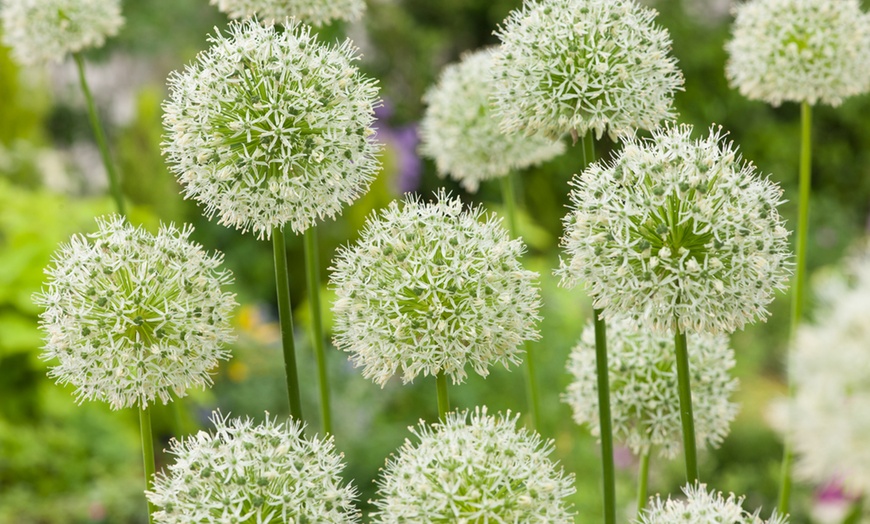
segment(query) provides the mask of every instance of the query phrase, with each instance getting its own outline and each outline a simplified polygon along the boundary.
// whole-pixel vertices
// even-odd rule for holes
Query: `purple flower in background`
[[[389,101],[384,100],[381,106],[375,109],[376,122],[372,125],[377,134],[377,139],[394,152],[396,158],[394,187],[396,191],[402,194],[415,191],[419,186],[422,172],[422,162],[417,152],[419,141],[417,122],[398,127],[392,127],[387,123],[393,115],[393,108]]]

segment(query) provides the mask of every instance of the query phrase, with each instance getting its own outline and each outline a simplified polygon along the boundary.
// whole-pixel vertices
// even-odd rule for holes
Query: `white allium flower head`
[[[102,46],[106,38],[117,34],[124,21],[121,13],[120,0],[0,0],[0,14],[3,20],[3,43],[11,47],[14,58],[22,64],[32,65],[62,62],[68,54]]]
[[[511,13],[497,33],[502,42],[494,64],[495,87],[493,97],[496,115],[502,119],[502,130],[507,133],[541,134],[554,139],[570,132],[576,137],[593,130],[599,139],[605,131],[613,138],[632,135],[638,129],[655,129],[662,121],[674,119],[675,115],[672,106],[674,91],[682,89],[683,78],[670,52],[671,42],[668,32],[654,23],[656,12],[631,0],[525,0],[522,8]]]
[[[648,453],[654,447],[663,458],[675,458],[682,448],[682,432],[673,336],[638,328],[634,321],[616,318],[608,324],[608,363],[614,439],[637,454]],[[692,333],[688,335],[690,369],[695,370],[692,379],[692,402],[694,406],[696,439],[700,445],[718,446],[729,432],[730,425],[737,413],[737,405],[729,400],[737,385],[737,380],[731,377],[730,370],[735,366],[734,353],[725,334]],[[571,352],[567,366],[574,379],[562,399],[572,407],[576,423],[588,425],[593,435],[600,438],[594,327],[590,321],[582,333],[580,341]]]
[[[288,18],[293,17],[315,26],[321,26],[336,20],[354,21],[360,18],[366,6],[364,0],[210,0],[210,5],[216,5],[220,11],[225,13],[231,18],[245,18],[257,16],[262,22],[270,24],[283,21]]]
[[[88,235],[75,235],[55,253],[52,263],[45,271],[48,276],[47,288],[34,296],[34,303],[46,309],[39,317],[46,338],[42,359],[59,361],[48,373],[60,383],[75,385],[78,400],[96,400],[108,402],[113,409],[138,406],[143,408],[158,398],[166,404],[173,393],[182,398],[191,386],[203,387],[212,384],[208,371],[230,355],[223,346],[234,339],[230,320],[236,303],[233,294],[222,289],[233,280],[229,271],[221,268],[222,255],[205,253],[201,246],[189,240],[193,228],[188,225],[179,230],[172,225],[161,227],[156,236],[139,227],[134,227],[120,215],[97,218],[98,232]]]
[[[795,394],[789,402],[789,434],[796,456],[795,472],[804,478],[822,483],[838,478],[849,490],[870,496],[870,350],[870,251],[866,250],[852,260],[847,275],[841,282],[831,278],[825,285],[834,287],[840,295],[819,316],[816,323],[799,327],[789,369],[795,385]]]
[[[741,94],[753,100],[761,100],[776,106],[786,101],[839,105],[846,97],[867,92],[870,87],[870,17],[861,11],[859,0],[749,0],[734,7],[735,20],[732,30],[732,39],[725,44],[729,59],[726,65],[726,75],[731,85],[739,89]]]
[[[283,29],[261,25],[254,19],[231,23],[227,35],[218,34],[210,39],[212,45],[182,72],[170,75],[170,98],[164,103],[165,157],[184,188],[184,195],[201,203],[208,218],[218,215],[220,223],[245,231],[252,230],[259,238],[270,237],[272,229],[286,224],[299,234],[320,219],[334,216],[364,192],[380,167],[376,155],[381,147],[372,140],[374,109],[379,97],[375,81],[365,78],[353,64],[359,57],[348,40],[336,48],[319,42],[307,26],[289,20]]]
[[[696,524],[718,523],[739,524],[785,524],[789,521],[786,517],[775,514],[768,520],[763,520],[758,513],[748,513],[742,506],[745,497],[738,498],[733,494],[729,494],[726,499],[721,492],[708,492],[705,484],[686,485],[682,488],[687,500],[677,500],[669,498],[663,502],[660,497],[651,498],[651,503],[634,522],[638,524],[673,524],[677,523]]]
[[[535,273],[524,269],[519,259],[525,249],[520,239],[512,240],[494,215],[485,216],[479,207],[464,211],[461,200],[439,192],[436,201],[428,203],[410,196],[401,206],[394,201],[376,217],[369,219],[356,245],[340,249],[333,264],[331,281],[337,296],[333,307],[336,348],[352,353],[351,358],[356,365],[364,367],[363,375],[382,385],[401,368],[404,382],[410,382],[418,375],[448,374],[456,384],[465,380],[467,364],[484,377],[492,364],[518,364],[523,354],[522,342],[539,337],[535,328],[541,303]]]
[[[420,125],[421,153],[435,160],[439,175],[450,175],[471,192],[476,192],[481,181],[505,176],[514,170],[541,163],[562,154],[565,150],[563,142],[537,136],[527,137],[520,134],[504,135],[499,128],[499,121],[493,114],[491,106],[493,49],[485,49],[464,55],[460,63],[447,66],[442,73],[437,85],[426,93],[424,100],[428,106]]]
[[[740,157],[731,143],[724,143],[721,130],[711,129],[709,137],[693,140],[691,126],[683,125],[655,131],[650,139],[629,139],[613,161],[594,163],[572,181],[571,210],[564,220],[565,233],[561,243],[567,253],[558,271],[563,285],[572,286],[583,279],[596,307],[603,310],[606,318],[624,314],[663,332],[673,328],[676,320],[681,332],[731,332],[769,314],[766,308],[777,290],[783,290],[791,267],[787,230],[776,208],[781,202],[781,189],[768,179],[759,177],[754,166]]]
[[[179,441],[172,439],[169,453],[175,456],[175,463],[156,475],[152,491],[146,493],[147,497],[157,508],[152,517],[157,524],[207,523],[212,524],[261,523],[300,523],[304,522],[342,524],[360,522],[359,512],[354,504],[357,494],[355,487],[342,484],[343,457],[335,451],[332,436],[326,439],[306,438],[303,433],[304,425],[292,420],[281,423],[267,415],[264,423],[256,424],[250,419],[232,419],[217,412],[212,415],[215,432],[200,431],[197,435]]]
[[[448,522],[458,523],[487,522],[557,524],[574,522],[571,507],[564,499],[575,492],[573,474],[567,474],[547,457],[554,449],[552,441],[543,441],[538,434],[516,427],[518,416],[504,415],[489,416],[485,407],[475,409],[471,416],[466,412],[447,414],[446,421],[430,426],[421,421],[417,428],[409,428],[419,442],[414,443],[407,439],[398,453],[389,459],[378,482],[378,499],[371,501],[376,508],[371,521],[382,524],[414,522],[422,524]]]

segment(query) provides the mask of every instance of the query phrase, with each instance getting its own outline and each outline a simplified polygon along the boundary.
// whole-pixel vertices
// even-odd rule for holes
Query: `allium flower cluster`
[[[522,356],[522,342],[539,336],[535,328],[541,303],[535,280],[538,274],[523,269],[519,259],[524,249],[521,240],[512,240],[495,216],[483,216],[479,207],[464,212],[461,200],[439,193],[435,202],[426,203],[411,197],[401,206],[394,201],[377,217],[368,221],[357,244],[353,247],[340,249],[333,267],[332,281],[337,297],[333,306],[336,347],[353,354],[351,358],[356,365],[364,367],[363,375],[382,385],[400,368],[406,383],[421,373],[425,375],[448,374],[456,384],[465,380],[467,364],[484,377],[492,364],[518,364]]]
[[[179,441],[172,439],[169,453],[175,456],[175,463],[156,475],[152,491],[146,493],[148,500],[158,508],[153,514],[154,522],[161,524],[215,523],[219,524],[252,523],[300,523],[305,522],[342,524],[359,522],[359,511],[353,506],[358,492],[350,485],[342,486],[340,474],[344,467],[341,455],[335,452],[332,437],[323,440],[305,438],[302,425],[295,421],[279,423],[267,415],[264,423],[255,425],[251,419],[233,419],[216,412],[211,419],[216,429],[213,433],[201,431],[195,436]]]
[[[469,417],[467,412],[447,414],[446,421],[430,427],[421,421],[418,427],[409,429],[420,442],[405,441],[398,454],[389,459],[378,482],[378,498],[372,501],[377,510],[371,520],[376,523],[496,522],[557,524],[573,522],[573,512],[564,499],[575,492],[573,474],[567,474],[547,457],[554,450],[552,441],[543,442],[540,435],[516,428],[518,416],[505,415],[489,416],[485,408],[477,408]]]
[[[471,192],[476,192],[481,181],[505,176],[513,170],[541,163],[562,154],[564,150],[564,143],[537,136],[525,137],[519,134],[503,135],[499,129],[499,122],[492,113],[490,98],[492,91],[492,48],[466,54],[459,63],[445,68],[437,85],[429,90],[423,100],[429,105],[420,126],[422,154],[434,159],[440,175],[450,175]]]
[[[870,251],[866,251],[853,260],[847,279],[830,281],[827,285],[834,287],[840,294],[819,317],[817,323],[799,327],[790,367],[796,393],[790,401],[789,431],[797,459],[795,469],[803,477],[820,482],[839,479],[847,489],[870,496],[870,384]]]
[[[763,520],[756,512],[751,514],[742,508],[744,497],[737,498],[734,494],[729,494],[727,499],[723,497],[722,493],[708,492],[705,484],[683,486],[683,491],[686,496],[686,500],[671,500],[663,501],[657,496],[635,521],[636,524],[715,523],[744,524],[787,524],[788,518],[774,514],[769,520]]]
[[[731,144],[722,142],[721,132],[712,130],[707,138],[692,140],[692,128],[686,125],[655,131],[651,139],[629,139],[614,161],[594,163],[572,182],[571,211],[564,219],[565,233],[562,243],[567,255],[558,271],[565,286],[584,280],[596,308],[603,309],[606,318],[623,314],[663,331],[673,328],[676,320],[682,332],[731,332],[752,321],[768,316],[767,305],[773,298],[774,291],[783,289],[790,270],[787,232],[776,208],[781,202],[782,190],[768,179],[759,178],[753,165],[742,160]]]
[[[335,20],[355,21],[359,19],[365,9],[365,0],[210,0],[210,5],[216,5],[220,11],[225,13],[231,18],[244,18],[257,16],[261,21],[268,23],[282,22],[287,18],[295,18],[316,26],[327,24]]]
[[[502,119],[502,130],[508,133],[523,132],[528,135],[540,133],[555,140],[569,131],[577,137],[592,131],[600,138],[605,131],[613,138],[632,135],[636,129],[652,129],[675,116],[672,106],[674,92],[682,88],[683,78],[674,58],[669,55],[671,41],[668,32],[654,23],[656,12],[641,6],[633,0],[525,0],[522,9],[512,12],[497,33],[502,42],[494,67],[495,85],[493,97],[496,115]]]
[[[365,191],[379,168],[376,155],[380,147],[371,140],[374,105],[378,102],[375,82],[362,76],[352,63],[359,57],[348,40],[336,48],[318,42],[307,26],[289,21],[283,30],[250,21],[231,23],[228,34],[211,37],[212,45],[181,73],[175,72],[170,76],[170,98],[164,103],[165,153],[171,168],[184,186],[184,194],[202,204],[208,218],[218,215],[221,223],[268,238],[274,228],[288,224],[298,234],[324,217],[333,217]]]
[[[3,20],[3,43],[11,47],[16,60],[23,64],[61,63],[68,54],[102,46],[106,38],[115,35],[123,24],[124,20],[121,14],[120,0],[0,0],[0,14]]]
[[[672,336],[639,329],[631,320],[615,319],[608,326],[608,365],[612,406],[613,438],[636,454],[645,454],[655,447],[663,458],[674,458],[681,451],[682,437],[677,374]],[[738,406],[729,400],[738,382],[729,375],[735,364],[734,354],[725,335],[689,334],[689,366],[694,372],[691,382],[696,438],[699,443],[717,447],[728,433]],[[574,379],[563,398],[572,407],[575,422],[589,426],[593,435],[600,437],[594,328],[591,321],[584,330],[579,343],[572,351],[567,366]]]
[[[866,73],[870,68],[870,17],[861,11],[859,0],[753,0],[736,4],[732,39],[725,45],[729,58],[726,68],[726,75],[731,85],[739,89],[740,93],[753,100],[761,100],[777,106],[784,101],[805,102],[812,104],[819,102],[837,106],[847,97],[867,92],[870,88],[870,77]]]
[[[233,295],[222,288],[232,281],[230,271],[220,268],[223,256],[206,254],[200,245],[189,241],[193,227],[162,226],[155,236],[116,215],[97,219],[98,231],[87,236],[77,235],[59,248],[46,272],[48,279],[47,289],[34,296],[35,304],[45,308],[40,323],[46,335],[43,359],[60,361],[48,373],[61,384],[74,384],[78,400],[98,400],[108,402],[113,409],[136,406],[145,407],[157,398],[166,404],[172,395],[185,396],[189,387],[211,385],[209,370],[228,357],[224,344],[232,340],[231,314],[236,304]]]

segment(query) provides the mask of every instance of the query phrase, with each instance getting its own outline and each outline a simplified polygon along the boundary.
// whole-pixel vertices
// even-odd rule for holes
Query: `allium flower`
[[[465,365],[469,365],[482,376],[487,376],[489,366],[500,363],[506,366],[519,363],[523,350],[521,342],[538,337],[535,327],[540,306],[539,293],[534,281],[538,274],[523,269],[519,258],[525,248],[520,240],[512,240],[494,215],[484,217],[479,207],[463,213],[462,202],[441,192],[435,202],[426,203],[411,197],[400,207],[395,201],[377,217],[368,221],[356,246],[340,249],[333,267],[332,281],[337,297],[333,306],[336,347],[351,353],[354,364],[364,366],[364,375],[382,386],[401,367],[404,382],[412,381],[421,371],[424,375],[448,374],[456,384],[466,377]]]
[[[672,106],[674,92],[682,88],[683,78],[674,58],[668,55],[671,43],[668,31],[654,24],[655,11],[638,5],[634,0],[525,0],[522,9],[512,12],[497,33],[503,44],[494,59],[495,87],[493,97],[496,115],[502,119],[502,130],[508,133],[523,132],[528,135],[539,133],[554,139],[568,132],[580,137],[593,130],[599,138],[605,131],[613,138],[631,135],[638,129],[652,129],[675,116]]]
[[[615,319],[608,326],[608,363],[614,439],[638,454],[648,453],[652,447],[656,447],[661,457],[675,458],[682,446],[682,432],[673,336],[640,329],[631,320]],[[689,366],[695,372],[692,378],[692,398],[696,440],[717,447],[728,433],[730,424],[737,412],[737,406],[729,400],[738,383],[728,374],[735,364],[733,352],[725,335],[697,334],[689,334]],[[590,321],[582,334],[580,342],[572,351],[567,366],[574,379],[563,398],[573,409],[575,422],[589,426],[593,435],[600,436],[594,327]]]
[[[481,181],[504,176],[514,170],[543,162],[564,153],[564,143],[537,136],[527,137],[518,134],[504,135],[499,131],[499,122],[492,113],[489,100],[492,90],[492,48],[465,55],[460,63],[446,67],[437,85],[428,91],[424,98],[428,107],[420,126],[422,142],[421,152],[435,160],[440,176],[449,174],[471,192],[476,192]]]
[[[730,494],[726,500],[721,493],[708,492],[705,484],[691,486],[687,485],[682,489],[688,499],[684,500],[671,500],[663,501],[657,496],[648,508],[644,510],[635,522],[639,524],[672,524],[679,523],[696,524],[717,523],[740,524],[784,524],[788,522],[787,518],[775,514],[767,521],[758,516],[758,512],[751,514],[742,508],[744,497],[736,498],[734,494]]]
[[[494,522],[556,524],[573,522],[573,512],[563,499],[575,492],[573,475],[567,475],[546,457],[554,450],[552,441],[543,442],[539,435],[516,427],[518,416],[505,415],[489,416],[485,407],[476,409],[468,421],[468,412],[448,414],[445,422],[429,426],[422,422],[410,431],[420,440],[416,444],[407,439],[399,452],[388,461],[378,482],[378,499],[371,501],[378,510],[371,517],[374,523]]]
[[[212,46],[183,72],[170,75],[170,98],[165,103],[164,124],[167,134],[163,152],[184,187],[184,194],[202,204],[209,219],[217,214],[221,223],[268,238],[273,228],[288,224],[298,234],[320,219],[333,216],[363,193],[379,167],[375,156],[380,147],[370,139],[377,88],[374,81],[364,78],[352,63],[359,58],[348,40],[337,48],[320,43],[304,25],[289,21],[283,30],[249,21],[231,23],[228,34],[211,37]]]
[[[188,240],[194,228],[186,226],[180,230],[172,226],[162,226],[156,236],[129,224],[125,218],[116,215],[97,219],[98,231],[87,236],[77,235],[58,249],[49,268],[47,289],[34,296],[35,303],[46,309],[40,316],[46,344],[41,358],[60,361],[48,373],[61,384],[74,384],[78,400],[98,400],[108,402],[113,409],[136,406],[145,407],[159,397],[166,404],[174,394],[185,397],[187,388],[212,384],[208,371],[229,355],[222,345],[232,340],[231,314],[236,304],[234,295],[221,289],[232,281],[230,271],[220,268],[222,255],[205,253],[201,246]]]
[[[848,490],[870,495],[870,378],[870,251],[866,251],[854,261],[848,275],[849,283],[832,280],[826,285],[833,285],[840,293],[837,301],[831,303],[829,309],[821,313],[816,324],[803,325],[798,330],[795,347],[792,352],[790,369],[796,392],[790,402],[789,432],[797,459],[794,471],[804,477],[821,483],[837,477]]]
[[[267,416],[264,423],[255,425],[251,419],[233,419],[216,412],[212,417],[215,433],[201,431],[195,436],[179,441],[172,439],[170,452],[177,460],[163,472],[157,474],[152,491],[146,493],[148,500],[159,509],[153,513],[154,522],[161,524],[215,523],[219,524],[252,523],[328,523],[341,524],[359,522],[359,511],[353,506],[357,494],[354,487],[341,484],[342,456],[335,452],[332,437],[323,440],[304,438],[303,425],[291,420],[283,424]]]
[[[836,106],[846,97],[867,92],[870,88],[870,19],[861,11],[858,0],[752,0],[736,5],[732,39],[725,45],[729,58],[726,67],[726,75],[731,85],[739,89],[740,93],[753,100],[761,100],[777,106],[784,101],[815,103],[819,101]]]
[[[776,208],[781,202],[781,189],[769,180],[760,178],[752,164],[742,160],[730,143],[722,143],[721,131],[712,130],[708,138],[691,140],[692,127],[684,125],[654,132],[652,139],[629,139],[614,161],[594,163],[572,182],[572,210],[564,219],[565,235],[561,241],[567,255],[557,273],[561,275],[563,284],[570,286],[583,279],[597,309],[602,309],[607,319],[617,314],[629,316],[663,331],[673,328],[676,319],[682,332],[731,332],[758,318],[765,318],[775,290],[783,289],[790,270],[787,232]]]
[[[216,5],[220,11],[225,13],[231,18],[244,18],[256,16],[262,21],[269,23],[280,22],[289,17],[293,17],[316,26],[327,24],[334,20],[354,21],[360,18],[365,8],[365,0],[210,0],[210,5]]]
[[[60,63],[68,54],[102,46],[107,37],[116,35],[124,20],[121,15],[120,0],[0,0],[0,14],[3,20],[3,42],[12,48],[13,57],[21,63],[29,65],[49,63]]]

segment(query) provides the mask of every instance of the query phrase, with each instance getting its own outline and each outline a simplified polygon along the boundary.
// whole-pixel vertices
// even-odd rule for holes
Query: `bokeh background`
[[[137,414],[134,410],[114,412],[99,404],[76,405],[70,392],[46,378],[47,363],[39,359],[41,339],[31,295],[40,288],[52,251],[73,233],[95,230],[93,216],[113,211],[72,61],[46,69],[21,69],[0,46],[0,523],[146,523]],[[231,359],[216,370],[215,387],[154,411],[159,466],[172,458],[159,452],[173,435],[208,428],[211,409],[254,417],[288,414],[275,307],[271,245],[206,221],[194,204],[184,201],[160,154],[162,104],[168,72],[184,67],[206,44],[207,35],[226,26],[226,18],[204,0],[127,0],[122,5],[127,24],[103,49],[87,54],[88,74],[120,169],[124,193],[133,205],[132,220],[154,229],[159,221],[190,222],[196,226],[195,239],[210,250],[221,250],[236,278],[238,340]],[[378,137],[386,144],[382,171],[368,193],[336,220],[320,225],[320,259],[327,329],[330,323],[328,269],[336,247],[353,241],[368,215],[409,190],[428,196],[439,186],[499,213],[501,197],[496,183],[485,184],[474,196],[435,175],[433,163],[418,157],[416,127],[424,109],[421,98],[443,67],[468,50],[498,43],[492,32],[520,0],[371,0],[360,23],[328,26],[319,32],[329,42],[348,35],[363,52],[362,69],[380,80],[383,102],[378,114]],[[569,382],[564,363],[592,310],[581,290],[561,290],[550,273],[558,264],[558,245],[570,178],[581,166],[581,151],[571,147],[563,157],[520,174],[521,233],[529,248],[524,263],[540,273],[544,304],[541,340],[532,347],[538,355],[544,422],[540,433],[556,442],[555,459],[577,476],[577,522],[602,521],[599,448],[586,429],[576,426],[560,396]],[[699,135],[714,123],[723,126],[744,155],[784,188],[787,199],[796,200],[800,109],[793,103],[777,108],[746,100],[726,85],[724,49],[731,21],[728,0],[658,0],[659,22],[670,30],[686,84],[675,100],[682,122],[694,124]],[[784,394],[784,359],[789,297],[776,299],[771,320],[733,335],[742,410],[723,446],[702,454],[702,476],[713,488],[747,495],[747,508],[775,507],[782,443],[768,422],[771,403]],[[818,107],[815,113],[809,268],[813,270],[838,261],[850,244],[867,230],[870,202],[870,97],[850,98],[840,108]],[[364,379],[331,345],[328,349],[337,448],[346,456],[345,476],[361,490],[360,503],[366,511],[380,466],[409,435],[407,426],[437,418],[434,381],[429,376],[404,387],[397,378],[382,388]],[[301,376],[313,379],[302,386],[309,434],[319,431],[314,362],[309,341],[301,238],[288,237]],[[522,369],[495,369],[487,380],[471,374],[467,383],[450,389],[454,407],[490,406],[490,410],[525,411]],[[798,484],[792,522],[827,522],[824,509],[839,496],[831,486]],[[637,462],[627,450],[617,450],[620,521],[632,517]],[[683,481],[682,462],[653,459],[649,492],[677,493]],[[796,207],[789,201],[781,210],[792,225]],[[597,155],[607,157],[615,146],[603,139]]]

